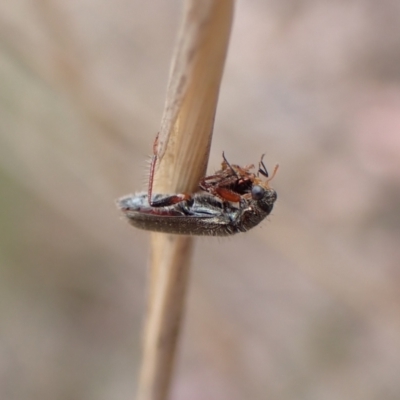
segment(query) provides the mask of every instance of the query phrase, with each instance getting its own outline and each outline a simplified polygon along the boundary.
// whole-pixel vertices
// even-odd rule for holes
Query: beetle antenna
[[[239,175],[237,173],[233,168],[226,158],[224,153],[223,151],[222,155],[225,162],[231,170],[236,177],[239,178]]]
[[[261,174],[265,177],[268,178],[269,176],[267,169],[263,161],[265,154],[262,154],[259,164],[259,166],[258,175],[259,173]]]

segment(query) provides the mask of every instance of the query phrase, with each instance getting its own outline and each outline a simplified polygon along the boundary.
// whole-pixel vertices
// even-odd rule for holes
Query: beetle
[[[192,194],[152,194],[152,188],[157,155],[156,149],[157,143],[157,137],[153,147],[153,156],[150,171],[148,191],[122,197],[117,200],[117,205],[132,225],[140,229],[171,234],[209,236],[228,236],[241,232],[245,232],[257,225],[269,215],[277,198],[277,192],[268,185],[276,173],[279,165],[275,166],[273,173],[270,178],[261,156],[257,173],[252,172],[254,165],[250,165],[243,167],[229,163],[223,152],[223,161],[220,169],[215,174],[202,178],[199,183],[199,191]],[[262,175],[265,179],[261,179],[259,175]]]

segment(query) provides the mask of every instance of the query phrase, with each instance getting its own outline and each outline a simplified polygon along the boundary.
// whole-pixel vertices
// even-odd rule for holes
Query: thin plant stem
[[[186,0],[182,22],[173,59],[157,149],[158,158],[153,189],[153,193],[190,193],[197,190],[198,182],[205,174],[206,170],[219,91],[232,24],[234,0]],[[144,338],[144,344],[137,400],[165,400],[168,396],[183,311],[193,245],[193,238],[153,233],[151,253],[149,303]]]

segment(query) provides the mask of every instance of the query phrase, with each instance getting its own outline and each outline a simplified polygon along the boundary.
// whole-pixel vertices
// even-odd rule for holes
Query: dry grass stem
[[[162,120],[158,148],[158,160],[153,188],[155,193],[168,193],[191,192],[196,190],[199,181],[206,171],[218,96],[232,23],[234,0],[219,1],[209,0],[200,1],[190,0],[185,3],[183,22],[179,32],[177,45],[172,65],[164,113]],[[144,350],[139,383],[138,400],[163,400],[167,398],[173,367],[175,351],[183,308],[193,242],[192,238],[153,233],[149,306],[144,341]]]

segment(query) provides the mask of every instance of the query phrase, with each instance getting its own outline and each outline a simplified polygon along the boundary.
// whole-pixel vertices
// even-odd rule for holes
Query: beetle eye
[[[254,185],[251,190],[252,198],[255,200],[259,200],[263,198],[265,191],[262,187],[258,185]]]

